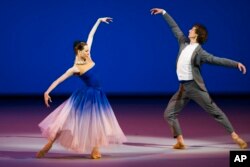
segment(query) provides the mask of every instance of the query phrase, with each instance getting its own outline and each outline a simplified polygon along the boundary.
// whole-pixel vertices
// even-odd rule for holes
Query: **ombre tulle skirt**
[[[82,153],[91,151],[95,147],[107,146],[110,144],[120,144],[126,141],[126,138],[118,123],[113,111],[106,96],[102,90],[96,88],[89,87],[75,91],[64,103],[59,106],[40,123],[39,126],[42,132],[42,136],[52,140],[58,135],[57,142],[67,149]]]

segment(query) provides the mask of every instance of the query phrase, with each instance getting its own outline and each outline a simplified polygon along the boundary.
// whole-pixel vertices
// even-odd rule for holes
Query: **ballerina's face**
[[[85,45],[83,49],[84,50],[79,51],[79,56],[82,58],[89,57],[89,49],[88,45]]]

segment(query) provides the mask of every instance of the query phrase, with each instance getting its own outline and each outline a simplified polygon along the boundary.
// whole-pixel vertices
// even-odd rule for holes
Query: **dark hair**
[[[77,54],[78,50],[82,51],[83,50],[85,45],[87,45],[85,42],[77,40],[77,41],[74,42],[73,47],[75,54]]]
[[[197,38],[197,42],[200,44],[202,44],[206,42],[208,36],[208,32],[205,26],[201,24],[195,24],[192,26],[196,28],[195,31],[198,36]]]

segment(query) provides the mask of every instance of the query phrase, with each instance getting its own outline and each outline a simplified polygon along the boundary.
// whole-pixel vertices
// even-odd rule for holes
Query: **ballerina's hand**
[[[49,94],[44,94],[44,101],[46,106],[49,107],[50,107],[49,102],[52,102],[51,97],[50,98]]]
[[[101,23],[102,22],[106,22],[105,23],[109,24],[109,22],[113,22],[113,18],[109,17],[102,17],[104,18],[100,18]]]

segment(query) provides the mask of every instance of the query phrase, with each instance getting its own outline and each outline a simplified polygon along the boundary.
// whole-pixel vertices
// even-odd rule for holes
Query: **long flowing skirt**
[[[95,147],[107,146],[112,143],[113,144],[120,144],[126,141],[126,138],[118,123],[113,111],[104,92],[100,89],[89,87],[75,91],[64,103],[59,106],[40,123],[39,126],[42,132],[42,136],[52,140],[58,135],[57,141],[63,146],[68,149],[81,153],[92,150],[94,146]]]

